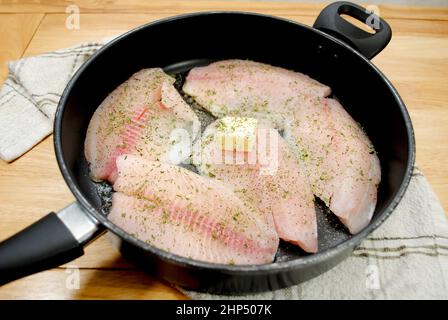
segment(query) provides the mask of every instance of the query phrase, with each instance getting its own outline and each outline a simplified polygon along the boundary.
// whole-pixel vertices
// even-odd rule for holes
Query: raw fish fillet
[[[123,155],[117,158],[118,175],[113,187],[117,192],[113,194],[112,208],[108,218],[113,222],[134,236],[157,247],[182,256],[203,261],[226,264],[260,264],[272,262],[278,246],[278,238],[274,229],[267,225],[255,208],[249,207],[240,200],[233,191],[225,187],[222,183],[203,177],[181,167],[159,162],[149,161],[137,156]]]
[[[313,193],[302,169],[299,165],[295,156],[287,144],[277,131],[266,125],[259,124],[256,132],[257,140],[255,149],[249,152],[223,151],[214,138],[220,124],[219,120],[207,127],[201,138],[194,146],[193,161],[202,175],[215,178],[232,187],[241,198],[259,209],[263,214],[268,224],[273,225],[281,239],[296,244],[308,252],[316,252],[318,248],[317,243],[317,225]],[[267,143],[261,143],[260,139],[263,135]],[[271,140],[270,135],[275,139]],[[249,159],[253,155],[253,160]]]
[[[173,159],[179,160],[177,155],[173,156],[170,152],[178,137],[172,133],[174,129],[186,130],[191,140],[195,139],[200,129],[200,123],[195,113],[184,101],[172,84],[175,80],[158,68],[152,69],[144,69],[136,73],[129,79],[114,90],[99,106],[92,117],[88,127],[85,143],[85,155],[89,164],[91,177],[96,181],[105,180],[114,181],[116,174],[115,159],[122,154],[133,154],[142,156],[148,159],[173,163]],[[190,155],[183,154],[180,163]]]
[[[298,105],[294,118],[289,121],[285,128],[285,137],[293,145],[301,164],[305,169],[314,194],[323,200],[330,209],[353,234],[359,233],[370,221],[375,209],[377,198],[377,188],[381,178],[380,163],[372,144],[363,130],[344,109],[339,102],[333,99],[322,99],[317,98],[305,100]]]
[[[226,60],[217,62],[204,67],[198,67],[191,70],[186,78],[183,91],[193,97],[198,103],[217,117],[230,116],[242,116],[268,120],[276,129],[282,129],[284,120],[289,117],[294,106],[294,100],[303,96],[322,97],[328,96],[331,92],[330,88],[303,74],[285,69],[247,60]]]

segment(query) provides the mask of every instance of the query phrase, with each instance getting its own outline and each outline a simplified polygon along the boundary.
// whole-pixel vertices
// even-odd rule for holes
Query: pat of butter
[[[219,119],[215,136],[215,140],[222,150],[244,152],[248,152],[254,149],[256,141],[256,133],[258,122],[256,118],[238,117],[224,117],[224,118]]]

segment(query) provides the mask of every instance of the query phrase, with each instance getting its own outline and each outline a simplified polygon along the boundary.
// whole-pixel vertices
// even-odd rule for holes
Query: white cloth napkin
[[[67,83],[76,71],[92,54],[102,46],[103,42],[86,43],[73,47],[15,61],[8,63],[9,74],[0,90],[0,158],[8,162],[15,160],[51,133],[53,129],[53,121],[59,99]]]
[[[434,298],[448,299],[448,224],[442,207],[422,173],[416,169],[404,198],[388,220],[365,240],[361,244],[348,259],[329,271],[305,283],[285,289],[253,295],[239,296],[238,299],[400,299]],[[78,46],[8,63],[10,73],[0,90],[0,157],[7,161],[12,161],[23,154],[52,132],[54,115],[61,94],[67,83],[79,66],[108,40],[94,43],[85,43]],[[198,299],[223,299],[236,297],[198,293],[180,289],[189,296]]]

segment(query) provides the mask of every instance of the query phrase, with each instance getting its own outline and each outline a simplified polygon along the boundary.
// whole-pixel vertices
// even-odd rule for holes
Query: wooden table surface
[[[394,33],[391,43],[373,62],[381,69],[397,88],[409,109],[415,129],[417,144],[417,164],[428,178],[446,210],[448,205],[448,9],[407,7],[379,5],[380,13],[390,24]],[[216,1],[148,1],[140,0],[76,1],[81,11],[79,30],[68,30],[65,26],[67,1],[0,1],[0,83],[7,75],[6,61],[70,46],[86,40],[94,40],[119,34],[142,24],[165,17],[188,12],[212,10],[241,10],[267,13],[289,18],[310,25],[324,5],[316,4]],[[16,281],[0,288],[0,299],[125,299],[183,299],[184,295],[164,282],[147,275],[123,259],[109,243],[107,237],[103,237],[87,247],[85,255],[69,264]],[[52,146],[52,135],[15,162],[8,164],[0,161],[0,240],[5,239],[51,211],[60,209],[74,200],[58,170]],[[80,284],[79,290],[67,284],[73,276],[73,267],[79,268]]]

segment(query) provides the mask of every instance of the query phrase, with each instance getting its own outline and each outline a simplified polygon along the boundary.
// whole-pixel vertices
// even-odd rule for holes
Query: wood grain
[[[44,16],[41,12],[37,14],[0,14],[0,36],[1,34],[0,43],[0,83],[2,83],[8,74],[7,61],[14,60],[20,58],[31,40],[40,23]]]
[[[79,288],[73,281],[75,275],[73,269],[55,268],[6,285],[1,290],[1,299],[110,299],[185,299],[185,296],[175,289],[166,284],[149,277],[141,271],[137,270],[91,270],[81,269],[79,272]]]
[[[448,129],[448,83],[445,78],[448,73],[448,9],[380,6],[382,15],[387,17],[395,33],[392,42],[373,62],[385,73],[397,88],[406,103],[414,124],[417,142],[417,163],[428,178],[446,209],[448,208]],[[23,55],[29,56],[73,45],[82,41],[95,40],[120,34],[139,25],[178,13],[208,10],[244,10],[270,13],[311,25],[323,4],[253,3],[214,1],[144,1],[140,0],[100,1],[95,2],[77,1],[82,13],[80,30],[69,30],[65,28],[65,1],[15,1],[8,5],[6,1],[0,1],[0,62],[3,66],[7,60],[16,59]],[[25,278],[0,288],[0,299],[73,299],[77,298],[106,299],[178,299],[184,297],[180,292],[163,282],[145,274],[123,259],[110,244],[106,235],[88,247],[84,256],[67,265],[80,267],[80,290],[68,289],[65,284],[69,274],[64,266]],[[0,161],[0,240],[13,234],[52,210],[58,210],[74,200],[59,172],[53,150],[51,136],[10,165]],[[0,77],[5,75],[6,69],[0,69]]]
[[[89,13],[93,12],[102,13],[111,13],[115,12],[124,13],[164,13],[171,14],[202,11],[223,10],[253,11],[276,15],[283,14],[291,14],[316,17],[325,4],[317,3],[283,2],[277,2],[261,1],[257,2],[251,1],[222,1],[211,0],[205,1],[189,0],[191,1],[179,0],[175,1],[153,0],[100,0],[96,1],[86,0],[78,0],[74,2],[69,0],[0,0],[0,12],[11,13],[15,12],[26,13],[44,12],[51,13],[65,13],[68,6],[76,3],[82,13]],[[446,20],[448,16],[448,8],[422,7],[416,7],[392,5],[377,5],[383,18],[417,19]],[[369,4],[367,0],[365,4]]]

